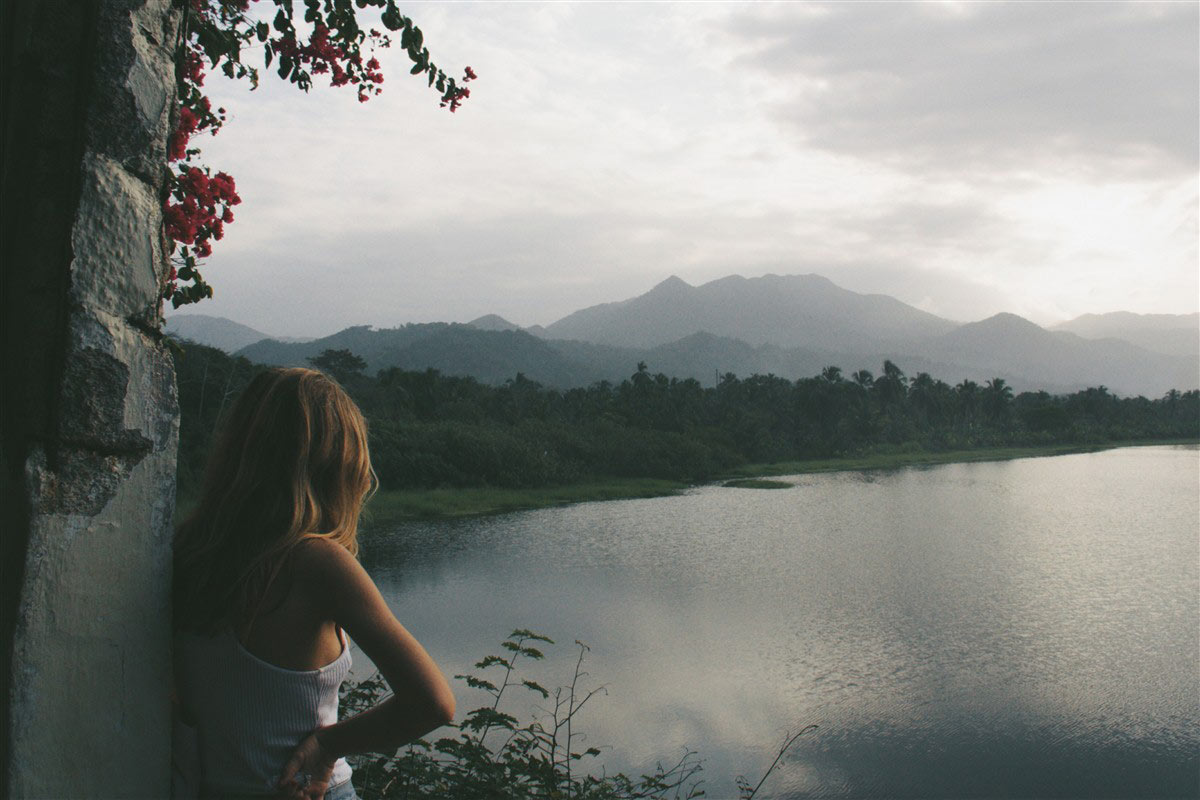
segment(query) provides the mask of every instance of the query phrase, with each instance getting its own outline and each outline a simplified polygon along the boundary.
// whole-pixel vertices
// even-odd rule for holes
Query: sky
[[[318,84],[306,95],[266,72],[258,90],[211,75],[205,88],[229,116],[219,136],[201,139],[202,162],[233,175],[244,203],[202,270],[216,297],[183,310],[235,319],[274,336],[323,336],[357,323],[389,328],[409,322],[467,321],[492,312],[520,325],[548,324],[582,307],[638,296],[673,274],[695,286],[728,275],[819,274],[852,291],[885,294],[950,319],[971,321],[1010,311],[1047,326],[1088,312],[1191,313],[1200,308],[1200,2],[747,3],[511,2],[403,4],[422,31],[435,62],[453,75],[469,64],[479,76],[465,105],[451,115],[422,81],[408,75],[404,51],[379,51],[386,78],[382,95],[360,105],[351,91]]]

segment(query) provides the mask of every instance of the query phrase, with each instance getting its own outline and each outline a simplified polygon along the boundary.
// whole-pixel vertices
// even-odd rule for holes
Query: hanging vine
[[[225,108],[214,109],[204,89],[206,73],[216,70],[233,79],[249,80],[252,89],[258,87],[259,70],[243,61],[243,54],[260,48],[265,68],[307,93],[317,79],[328,79],[330,87],[353,87],[361,103],[381,94],[384,77],[374,51],[391,46],[396,36],[412,63],[411,75],[423,75],[440,96],[440,105],[454,113],[471,94],[467,84],[477,76],[468,66],[459,80],[449,76],[432,61],[422,33],[411,19],[401,14],[394,0],[220,0],[185,0],[176,57],[178,112],[167,145],[167,177],[163,206],[164,228],[170,246],[171,264],[162,293],[175,308],[213,296],[213,290],[199,272],[200,260],[212,254],[213,242],[223,239],[225,226],[234,222],[233,207],[241,203],[233,177],[203,164],[196,136],[206,133],[214,136],[226,122]],[[359,9],[377,8],[382,30],[360,26]],[[275,5],[275,17],[257,7]],[[296,14],[300,12],[302,32],[297,29]]]

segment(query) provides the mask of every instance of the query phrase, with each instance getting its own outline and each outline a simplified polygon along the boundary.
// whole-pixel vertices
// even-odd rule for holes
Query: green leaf
[[[511,666],[509,661],[499,656],[493,655],[489,655],[475,664],[475,668],[483,669],[498,664],[507,667]]]
[[[290,27],[290,19],[281,8],[275,18],[273,23],[275,28],[280,32],[286,34]]]
[[[469,712],[460,727],[467,729],[477,731],[487,727],[502,727],[511,730],[515,730],[518,721],[515,717],[488,707],[484,707]]]
[[[264,22],[259,22],[256,26],[256,33],[257,37],[260,42],[266,42],[269,36],[269,26]]]
[[[281,79],[287,79],[292,72],[294,65],[293,60],[289,57],[281,56],[278,70],[278,74]]]
[[[414,75],[419,73],[423,71],[423,65],[419,64],[414,65],[409,73]]]
[[[469,675],[455,675],[455,679],[460,679],[465,681],[470,688],[481,688],[493,692],[498,691],[497,687],[489,681]]]
[[[522,685],[540,694],[545,699],[549,697],[549,692],[539,684],[531,680],[523,680]]]

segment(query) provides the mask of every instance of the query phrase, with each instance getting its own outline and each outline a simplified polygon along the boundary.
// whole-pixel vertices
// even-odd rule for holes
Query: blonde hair
[[[366,422],[355,403],[336,382],[320,372],[298,368],[266,370],[253,379],[229,411],[209,457],[200,499],[194,512],[178,527],[175,542],[174,616],[177,628],[211,633],[224,626],[248,627],[261,609],[263,599],[296,545],[306,538],[329,538],[356,556],[358,515],[375,482],[369,458]]]

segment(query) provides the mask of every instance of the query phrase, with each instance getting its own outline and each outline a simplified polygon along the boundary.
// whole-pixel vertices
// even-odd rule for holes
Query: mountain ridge
[[[436,368],[448,374],[471,375],[487,382],[503,382],[520,372],[530,379],[565,389],[602,380],[621,381],[643,360],[655,371],[708,384],[727,371],[740,375],[772,373],[790,379],[810,377],[831,364],[849,374],[858,369],[877,371],[885,358],[896,363],[910,375],[923,371],[951,383],[1002,377],[1018,391],[1036,388],[1061,393],[1103,384],[1117,394],[1157,396],[1172,388],[1186,390],[1200,386],[1200,366],[1194,358],[1151,350],[1124,339],[1088,338],[1057,326],[1050,330],[1007,311],[971,323],[956,323],[916,309],[886,295],[864,295],[845,290],[820,275],[724,277],[695,288],[673,274],[639,297],[586,307],[549,326],[524,329],[493,313],[466,323],[413,323],[395,328],[352,327],[309,342],[258,341],[236,351],[261,363],[302,365],[323,349],[348,349],[365,358],[371,371],[395,366],[407,369]],[[561,335],[564,321],[572,319],[600,328],[616,326],[630,336],[587,339]],[[729,329],[739,317],[750,318],[755,338],[701,328],[714,320]],[[655,313],[671,318],[666,325],[636,330],[637,317]],[[1152,326],[1186,331],[1190,317],[1152,320]],[[621,344],[648,332],[658,331],[648,344]]]
[[[753,345],[769,344],[823,348],[849,348],[867,352],[879,349],[883,340],[915,341],[949,331],[958,324],[912,307],[888,295],[851,293],[821,275],[766,275],[754,278],[731,275],[694,287],[673,275],[640,296],[583,308],[545,327],[545,335],[554,339],[571,339],[632,347],[655,347],[701,331],[739,339]]]

